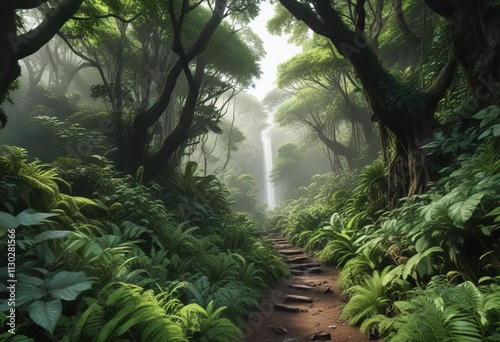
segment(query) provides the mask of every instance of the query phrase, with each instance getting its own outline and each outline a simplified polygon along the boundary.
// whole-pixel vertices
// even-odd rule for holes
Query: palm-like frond
[[[123,340],[124,339],[146,341],[187,341],[180,326],[175,323],[166,313],[162,306],[165,305],[164,301],[160,301],[153,295],[152,291],[145,291],[137,286],[121,283],[111,283],[103,288],[101,293],[105,298],[96,301],[81,315],[69,337],[69,341],[93,340],[98,341]]]
[[[342,312],[340,319],[345,319],[351,324],[356,324],[363,320],[370,318],[378,314],[385,314],[391,306],[392,302],[390,298],[388,287],[385,285],[384,276],[387,272],[388,268],[381,273],[374,271],[372,277],[366,277],[364,283],[353,287],[347,291],[351,297]]]
[[[406,311],[405,315],[401,315],[401,324],[396,334],[388,340],[392,342],[415,341],[421,342],[428,341],[434,342],[447,341],[456,341],[475,342],[492,340],[498,336],[498,326],[494,324],[499,319],[500,291],[497,287],[493,287],[491,292],[484,293],[471,282],[467,281],[455,287],[451,287],[440,284],[426,290],[410,301],[410,309]]]
[[[22,148],[11,146],[2,146],[4,154],[0,156],[0,173],[4,176],[9,175],[14,176],[20,191],[20,197],[26,202],[24,207],[29,207],[41,211],[49,211],[51,206],[59,200],[59,187],[58,183],[70,186],[66,182],[59,177],[56,169],[49,165],[42,164],[37,160],[28,163],[28,156],[26,150]]]
[[[184,326],[192,340],[208,342],[233,342],[241,341],[243,337],[241,332],[229,319],[220,317],[222,312],[227,308],[223,306],[217,308],[212,300],[207,305],[205,309],[197,304],[191,304],[187,305],[181,309],[178,316],[182,321]]]
[[[230,281],[234,281],[238,274],[238,265],[236,261],[227,254],[218,254],[220,255],[208,256],[200,263],[199,267],[200,267],[199,271],[207,275],[210,282],[215,285],[221,286]]]

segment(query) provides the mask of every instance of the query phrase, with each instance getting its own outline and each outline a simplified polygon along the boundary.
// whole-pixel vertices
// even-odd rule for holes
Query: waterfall
[[[271,133],[272,125],[262,131],[262,136],[264,159],[264,169],[266,180],[266,198],[269,209],[273,209],[276,205],[275,195],[275,191],[274,186],[270,179],[270,174],[273,167],[273,160],[271,138]]]

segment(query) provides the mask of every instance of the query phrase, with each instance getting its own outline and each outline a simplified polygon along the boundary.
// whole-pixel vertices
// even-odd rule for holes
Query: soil
[[[345,300],[342,296],[337,284],[339,270],[332,266],[316,265],[317,261],[307,255],[297,248],[291,246],[281,237],[272,234],[271,238],[293,270],[303,269],[302,274],[298,270],[297,274],[281,280],[267,295],[261,302],[258,309],[245,321],[241,321],[239,325],[245,336],[244,342],[298,342],[328,340],[336,341],[361,342],[370,341],[367,337],[363,336],[356,327],[350,326],[338,319],[345,304]],[[295,284],[308,285],[302,289],[290,287]],[[286,298],[286,294],[310,298]],[[300,302],[296,299],[311,300],[313,302]],[[302,267],[298,264],[305,264],[310,264]],[[290,261],[293,257],[294,261]]]

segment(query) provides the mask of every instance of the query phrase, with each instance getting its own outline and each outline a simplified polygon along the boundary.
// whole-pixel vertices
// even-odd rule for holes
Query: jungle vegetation
[[[261,75],[260,63],[265,53],[262,40],[248,26],[258,16],[263,0],[115,0],[22,0],[0,2],[0,256],[0,341],[241,341],[240,323],[250,317],[262,296],[289,270],[263,232],[277,231],[324,262],[341,268],[339,282],[347,302],[340,318],[359,327],[367,337],[395,341],[498,341],[500,337],[500,3],[496,0],[310,0],[270,0],[276,10],[266,29],[301,47],[301,52],[278,66],[276,88],[261,101],[246,92]],[[261,132],[269,127],[268,117],[273,117],[274,168],[265,176]],[[281,203],[273,211],[265,209],[266,176],[275,184]],[[15,311],[10,310],[9,278],[15,277]],[[8,331],[14,311],[16,335]],[[15,267],[5,264],[15,249]]]

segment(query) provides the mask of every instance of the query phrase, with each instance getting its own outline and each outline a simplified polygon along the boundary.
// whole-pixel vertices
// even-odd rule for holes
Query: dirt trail
[[[240,323],[240,327],[245,335],[245,342],[297,342],[329,340],[335,341],[364,342],[369,340],[362,336],[358,329],[338,320],[345,302],[337,285],[339,271],[334,267],[321,265],[302,250],[289,245],[287,241],[278,235],[269,235],[291,269],[292,276],[280,281],[260,304],[259,309],[246,321]]]

